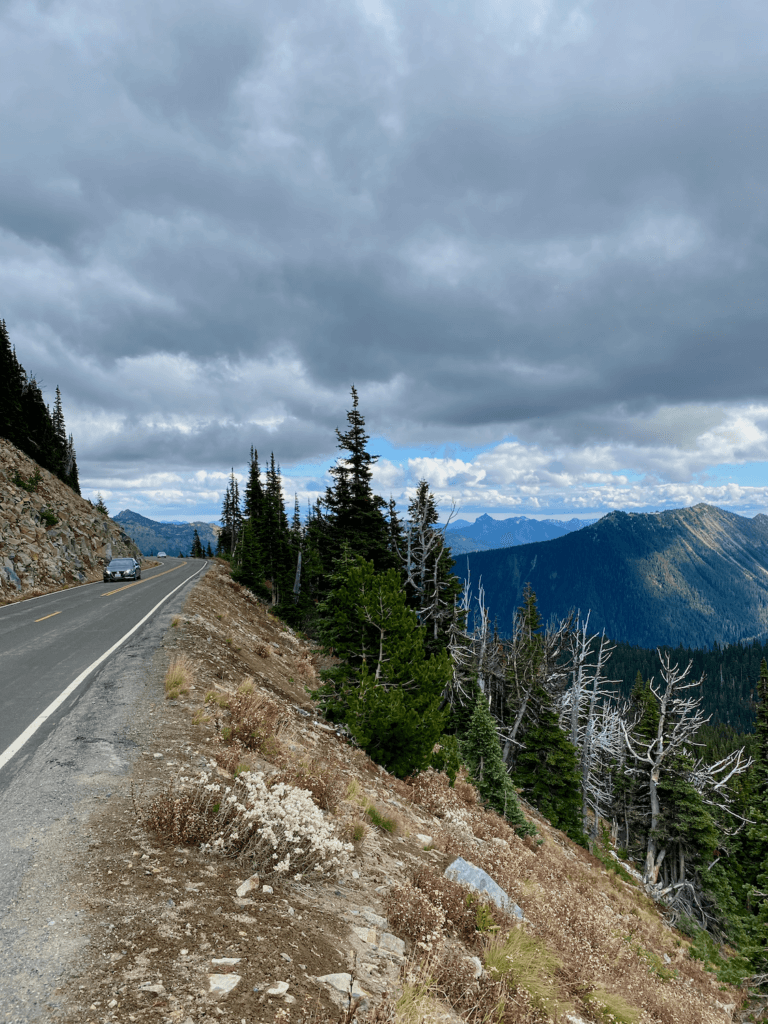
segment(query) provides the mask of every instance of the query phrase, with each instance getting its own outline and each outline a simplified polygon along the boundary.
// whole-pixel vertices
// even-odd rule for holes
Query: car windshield
[[[135,566],[133,560],[129,558],[122,558],[118,559],[113,559],[109,564],[107,568],[111,570],[120,570],[131,569]]]

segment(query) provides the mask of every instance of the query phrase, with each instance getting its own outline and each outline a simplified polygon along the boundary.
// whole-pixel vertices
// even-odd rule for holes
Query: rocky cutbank
[[[138,549],[120,526],[101,514],[87,501],[4,439],[0,439],[0,603],[19,596],[33,596],[69,585],[99,580],[104,560],[125,555],[140,557]],[[28,491],[19,481],[27,483]]]

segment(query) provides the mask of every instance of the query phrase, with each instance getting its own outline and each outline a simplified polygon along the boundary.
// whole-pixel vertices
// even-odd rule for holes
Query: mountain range
[[[471,552],[519,545],[554,539],[596,522],[598,520],[582,520],[574,518],[566,521],[551,519],[537,520],[522,516],[512,517],[502,520],[493,519],[489,514],[480,515],[473,523],[462,519],[451,521],[446,530],[446,540],[454,556]]]
[[[486,602],[502,633],[508,632],[528,581],[534,589],[543,619],[563,617],[572,609],[591,614],[590,629],[604,630],[611,639],[652,648],[660,644],[702,647],[768,635],[768,516],[761,514],[749,519],[704,503],[692,507],[650,514],[613,512],[595,523],[553,540],[471,553],[458,559],[454,571],[466,580],[468,571],[474,591],[482,580]]]
[[[176,523],[154,521],[127,509],[112,517],[115,522],[119,523],[138,547],[143,555],[155,555],[160,551],[166,551],[169,555],[190,554],[193,540],[194,530],[197,529],[203,548],[210,544],[212,551],[216,550],[218,535],[221,527],[217,524],[200,522]]]

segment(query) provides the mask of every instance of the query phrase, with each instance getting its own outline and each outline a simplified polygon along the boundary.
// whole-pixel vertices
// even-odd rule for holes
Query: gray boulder
[[[498,907],[508,913],[512,913],[521,920],[525,919],[523,911],[493,879],[482,869],[461,858],[458,858],[445,869],[444,876],[449,879],[462,883],[479,892],[485,892],[493,903]]]

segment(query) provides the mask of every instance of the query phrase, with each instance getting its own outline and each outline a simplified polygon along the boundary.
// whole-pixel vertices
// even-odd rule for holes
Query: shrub
[[[306,874],[331,875],[344,869],[353,848],[338,837],[332,824],[327,822],[308,792],[282,783],[268,784],[262,773],[242,773],[230,787],[214,781],[209,771],[196,778],[181,777],[138,813],[147,827],[173,841],[187,844],[201,842],[203,851],[246,860],[263,879],[290,874],[296,881]]]
[[[397,831],[397,824],[394,818],[386,815],[378,808],[374,804],[370,804],[365,809],[365,813],[373,825],[383,831],[393,834]]]
[[[431,904],[443,912],[446,925],[454,935],[469,944],[474,944],[481,922],[487,928],[496,925],[495,918],[485,899],[469,888],[455,881],[446,878],[427,865],[417,868],[413,878],[413,885],[427,896]]]
[[[34,473],[29,477],[25,477],[16,470],[13,477],[13,483],[20,488],[30,493],[34,492],[42,479],[41,474],[39,469],[35,469]]]
[[[43,522],[49,527],[55,526],[59,521],[58,517],[52,509],[45,507],[40,510],[40,516]]]
[[[425,893],[407,883],[391,889],[385,898],[385,911],[387,919],[399,937],[411,940],[420,951],[428,951],[442,939],[442,927],[445,921],[445,912],[433,904]]]

